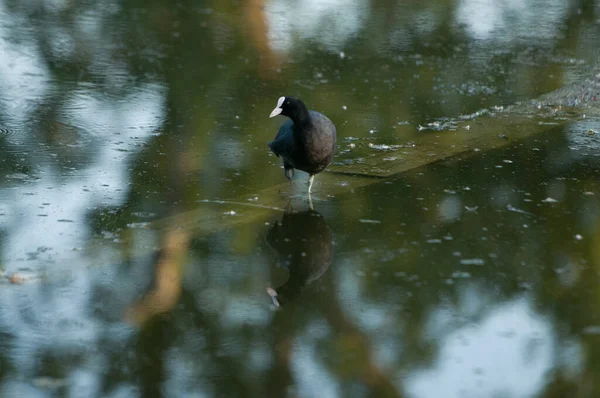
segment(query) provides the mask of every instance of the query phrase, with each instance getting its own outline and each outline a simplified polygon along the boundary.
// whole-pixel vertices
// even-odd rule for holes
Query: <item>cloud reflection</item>
[[[349,38],[357,34],[361,29],[369,15],[369,3],[358,0],[343,1],[333,0],[302,0],[298,1],[278,0],[271,0],[266,5],[266,12],[269,30],[268,34],[270,46],[276,51],[286,53],[292,51],[296,37],[302,40],[311,40],[317,42],[331,52],[339,51]]]
[[[465,306],[453,310],[439,309],[431,314],[426,332],[432,343],[439,345],[437,358],[431,367],[412,372],[406,379],[405,387],[410,397],[420,398],[435,397],[490,397],[494,396],[517,397],[535,396],[543,391],[547,383],[546,374],[561,365],[557,362],[562,348],[556,335],[551,320],[536,312],[529,297],[520,297],[492,308],[480,304],[491,301],[481,296],[483,292],[466,289],[467,294],[462,302]],[[474,323],[466,322],[453,323],[452,320],[461,319],[467,321],[479,311],[483,311]]]

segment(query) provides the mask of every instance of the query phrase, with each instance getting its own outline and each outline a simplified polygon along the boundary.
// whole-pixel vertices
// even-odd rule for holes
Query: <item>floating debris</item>
[[[506,209],[510,211],[527,215],[534,216],[534,214],[520,209],[516,208],[509,204],[507,204],[506,207]]]
[[[140,218],[150,218],[155,217],[156,214],[152,212],[132,212],[131,215]]]
[[[485,263],[484,259],[478,258],[472,258],[470,259],[462,259],[460,260],[460,264],[465,265],[484,265]]]
[[[471,274],[469,272],[455,271],[452,275],[453,278],[462,278],[460,279],[470,278],[471,276]]]
[[[579,234],[577,234],[573,237],[577,240],[580,241],[583,239],[583,236]]]
[[[25,278],[22,276],[16,273],[13,273],[8,279],[11,284],[22,284],[25,282]]]
[[[555,203],[559,201],[555,199],[550,197],[548,197],[542,200],[543,203]]]
[[[126,224],[127,227],[131,229],[140,229],[149,228],[150,224],[149,222],[133,222],[135,223],[130,223]]]
[[[377,144],[369,143],[368,146],[370,148],[378,150],[394,150],[404,147],[401,145],[393,145],[381,144]]]
[[[381,224],[381,222],[380,220],[366,219],[359,219],[359,222],[364,223],[377,224]]]

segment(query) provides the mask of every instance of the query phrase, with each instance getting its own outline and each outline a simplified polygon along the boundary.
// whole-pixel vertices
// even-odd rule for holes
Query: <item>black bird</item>
[[[306,285],[320,278],[328,270],[333,258],[333,234],[321,214],[313,210],[294,212],[287,209],[280,221],[274,223],[266,235],[266,242],[278,255],[279,263],[289,271],[289,278],[285,283],[275,289],[267,288],[268,293],[276,306],[283,306],[298,297]]]
[[[329,118],[319,112],[308,110],[302,101],[294,97],[279,97],[276,108],[271,112],[270,118],[281,114],[290,118],[280,128],[274,140],[267,144],[275,155],[282,158],[286,176],[290,181],[294,174],[294,169],[302,170],[310,175],[308,193],[310,194],[315,175],[324,170],[331,162],[335,151],[336,139],[336,128]]]

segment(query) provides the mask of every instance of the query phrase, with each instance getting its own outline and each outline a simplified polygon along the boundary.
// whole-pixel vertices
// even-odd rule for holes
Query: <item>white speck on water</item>
[[[473,258],[469,259],[461,259],[460,262],[463,265],[484,265],[485,263],[484,259],[478,258]]]
[[[235,119],[240,119],[240,117],[241,116],[237,115],[236,114]]]
[[[504,159],[503,162],[504,163],[510,164],[514,162],[512,160]]]
[[[468,125],[464,127],[466,128],[465,129],[468,131],[470,131],[471,127],[472,126]]]
[[[132,223],[128,223],[127,226],[129,228],[134,229],[138,229],[149,228],[147,227],[151,224],[148,222],[136,222]]]
[[[343,105],[342,108],[343,110],[347,110],[347,106],[345,105]]]
[[[364,223],[376,224],[380,224],[381,222],[380,220],[366,219],[359,219],[359,222]]]
[[[349,146],[351,148],[355,148],[356,146],[356,144],[352,143],[350,143]]]
[[[225,215],[235,215],[237,214],[236,211],[232,210],[230,211],[224,212]]]
[[[306,257],[306,252],[301,252],[301,257]]]
[[[460,279],[470,278],[471,276],[472,275],[468,272],[458,271],[454,271],[452,275],[453,278],[462,278]]]
[[[395,145],[377,144],[370,143],[368,144],[369,148],[370,148],[378,150],[394,150],[399,148],[401,146],[399,145]]]
[[[504,167],[501,165],[494,165],[496,166],[494,167],[499,169]]]
[[[461,252],[457,251],[453,252],[452,255],[456,257],[460,257],[461,256]]]
[[[369,132],[371,134],[373,134],[377,131],[374,129],[370,129]]]
[[[429,239],[428,238],[427,243],[436,244],[440,243],[443,241],[440,239]]]
[[[339,53],[339,55],[340,59],[344,59],[345,58],[345,54],[343,51]]]
[[[463,190],[468,191],[472,190],[471,189],[470,187],[464,187]]]
[[[544,203],[554,203],[559,202],[556,199],[549,197],[546,198],[541,201]]]
[[[595,193],[590,191],[586,191],[585,193],[584,191],[584,195],[588,196],[592,196],[596,194]]]
[[[583,236],[579,234],[576,234],[574,237],[575,239],[580,241],[581,240],[583,239]]]

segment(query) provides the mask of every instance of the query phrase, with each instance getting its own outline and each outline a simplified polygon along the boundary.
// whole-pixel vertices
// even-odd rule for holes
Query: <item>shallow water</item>
[[[0,0],[0,219],[0,396],[40,397],[500,397],[599,396],[600,320],[596,309],[600,290],[600,119],[592,115],[530,114],[511,131],[485,135],[485,143],[471,138],[499,120],[491,116],[464,118],[481,110],[531,99],[586,77],[599,59],[600,5],[595,1],[453,2],[270,1],[226,2],[89,2]],[[338,127],[339,151],[332,171],[316,177],[312,212],[308,207],[304,174],[288,185],[278,160],[265,147],[284,120],[267,118],[280,95],[296,95],[331,118]]]

